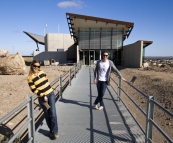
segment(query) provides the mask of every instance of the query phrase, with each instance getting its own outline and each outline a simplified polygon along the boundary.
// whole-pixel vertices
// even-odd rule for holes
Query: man
[[[122,76],[121,74],[115,66],[111,60],[108,60],[108,51],[104,51],[102,54],[102,60],[99,60],[96,65],[96,67],[94,73],[94,83],[98,85],[97,86],[98,95],[94,103],[94,108],[98,110],[102,110],[103,108],[103,99],[102,99],[104,95],[107,85],[109,85],[110,81],[110,76],[111,70],[114,70],[117,74],[118,75],[122,78],[122,80],[126,81]],[[100,101],[100,107],[97,106],[99,105],[97,105]]]

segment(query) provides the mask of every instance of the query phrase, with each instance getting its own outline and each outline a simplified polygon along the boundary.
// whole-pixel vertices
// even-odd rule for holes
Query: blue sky
[[[4,49],[8,50],[11,54],[14,53],[19,52],[23,55],[30,55],[36,48],[36,43],[26,35],[22,32],[25,31],[44,36],[45,25],[47,24],[47,33],[69,33],[66,17],[66,12],[85,15],[117,20],[130,22],[134,22],[134,27],[128,39],[124,40],[124,45],[130,44],[135,42],[139,40],[146,40],[153,41],[153,44],[146,48],[146,56],[173,56],[173,0],[0,0],[0,49]],[[40,51],[44,51],[44,46],[39,45]]]

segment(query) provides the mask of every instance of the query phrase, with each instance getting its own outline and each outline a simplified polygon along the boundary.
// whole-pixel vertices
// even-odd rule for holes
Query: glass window
[[[100,60],[100,50],[95,50],[95,60]]]
[[[89,49],[89,30],[83,29],[84,30],[80,30],[78,31],[79,39],[79,48],[82,49]]]
[[[102,30],[101,33],[101,49],[111,49],[111,30]]]
[[[122,36],[123,32],[121,31],[113,31],[112,34],[112,49],[122,49],[123,43],[123,34]]]
[[[91,29],[90,34],[90,49],[100,49],[100,30],[98,29]]]

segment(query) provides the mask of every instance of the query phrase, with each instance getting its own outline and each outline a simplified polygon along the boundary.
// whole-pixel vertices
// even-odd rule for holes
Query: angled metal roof
[[[139,40],[136,42],[141,41],[143,41],[143,48],[147,47],[148,46],[154,42],[152,41],[143,40]]]
[[[129,37],[130,34],[134,26],[134,23],[130,22],[121,21],[109,19],[102,18],[89,16],[76,14],[68,13],[66,13],[67,22],[68,24],[71,36],[73,37],[75,42],[78,40],[78,29],[87,29],[92,28],[99,29],[97,28],[109,29],[113,28],[114,29],[124,29],[124,40]]]
[[[44,36],[42,36],[31,33],[23,31],[25,34],[26,34],[37,43],[44,45],[45,45]]]

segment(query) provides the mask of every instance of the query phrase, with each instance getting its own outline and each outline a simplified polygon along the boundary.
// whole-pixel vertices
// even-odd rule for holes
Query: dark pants
[[[39,102],[40,105],[44,112],[44,117],[45,115],[46,122],[50,130],[50,134],[51,133],[55,134],[58,133],[58,124],[56,112],[55,101],[55,97],[54,92],[51,93],[47,95],[48,101],[48,105],[49,103],[50,107],[47,111],[46,109],[43,105],[44,101],[45,103],[44,98],[38,98]]]
[[[103,97],[107,86],[107,82],[105,81],[98,81],[97,83],[97,87],[98,95],[94,103],[95,105],[99,103],[100,101],[100,106],[103,106]]]

